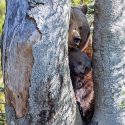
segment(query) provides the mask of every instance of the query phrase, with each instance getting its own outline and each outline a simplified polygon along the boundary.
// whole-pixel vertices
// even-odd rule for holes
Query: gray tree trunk
[[[3,71],[6,94],[6,105],[7,119],[8,125],[82,125],[81,118],[77,109],[72,86],[71,84],[69,71],[68,60],[68,51],[67,38],[69,22],[70,4],[70,0],[24,0],[7,0],[7,11],[4,29],[3,48]]]
[[[94,34],[94,55],[93,59],[94,67],[94,81],[96,89],[95,88],[96,98],[95,112],[93,120],[97,122],[98,124],[99,125],[125,125],[125,1],[121,0],[106,0],[108,1],[100,0],[96,0],[95,7],[95,13]]]

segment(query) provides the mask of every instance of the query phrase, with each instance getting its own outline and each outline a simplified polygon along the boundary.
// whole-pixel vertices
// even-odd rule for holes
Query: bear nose
[[[78,36],[79,37],[74,37],[74,43],[78,46],[79,46],[81,38]]]

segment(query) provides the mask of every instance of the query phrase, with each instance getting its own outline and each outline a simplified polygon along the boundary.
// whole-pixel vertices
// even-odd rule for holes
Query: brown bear
[[[69,54],[69,61],[70,73],[73,86],[74,92],[75,92],[76,100],[78,104],[79,108],[83,121],[87,124],[90,122],[93,115],[94,109],[94,91],[92,75],[92,69],[91,62],[87,55],[83,52],[81,52],[81,50],[77,48],[71,48]]]
[[[90,29],[89,24],[86,17],[87,10],[87,6],[85,5],[81,7],[73,7],[71,8],[70,21],[69,27],[68,38],[68,43],[69,47],[77,47],[81,49],[82,49],[86,46],[88,39],[88,38],[90,34]]]

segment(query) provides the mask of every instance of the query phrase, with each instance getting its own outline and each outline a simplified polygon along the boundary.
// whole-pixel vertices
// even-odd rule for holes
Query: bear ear
[[[88,9],[87,5],[83,5],[81,8],[82,11],[86,16]]]

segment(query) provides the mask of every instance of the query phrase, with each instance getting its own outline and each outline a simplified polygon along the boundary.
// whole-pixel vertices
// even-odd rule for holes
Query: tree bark
[[[73,91],[70,78],[68,62],[68,50],[67,39],[69,22],[70,4],[69,0],[31,0],[7,0],[7,11],[5,23],[4,27],[3,50],[3,71],[6,94],[6,105],[7,119],[8,125],[82,125],[81,117],[77,108]]]
[[[121,0],[110,0],[106,1],[102,0],[96,0],[95,7],[95,12],[94,33],[94,44],[93,42],[94,54],[93,60],[94,66],[94,77],[95,89],[96,97],[95,112],[93,120],[97,122],[98,124],[99,125],[125,125],[125,1]]]

